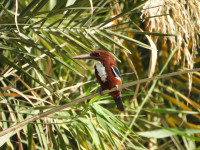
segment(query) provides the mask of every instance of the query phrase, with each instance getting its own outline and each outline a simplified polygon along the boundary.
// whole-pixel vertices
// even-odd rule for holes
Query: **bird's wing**
[[[115,66],[111,66],[112,71],[115,77],[120,78],[120,73],[117,67]]]

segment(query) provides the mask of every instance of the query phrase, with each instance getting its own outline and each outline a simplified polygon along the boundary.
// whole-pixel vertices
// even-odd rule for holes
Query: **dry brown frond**
[[[148,19],[147,24],[147,29],[152,32],[157,32],[169,34],[175,34],[178,36],[176,37],[164,37],[164,41],[166,45],[166,43],[167,38],[170,42],[170,50],[174,49],[175,47],[178,49],[177,54],[177,61],[174,63],[182,61],[181,62],[185,68],[186,67],[192,69],[194,65],[194,61],[195,57],[197,54],[197,50],[198,46],[200,46],[198,33],[199,35],[200,33],[200,0],[164,0],[148,0],[143,8],[142,14],[141,18],[149,17],[153,18]],[[153,17],[154,16],[158,16],[159,15],[164,15],[164,16],[157,17]],[[190,81],[190,86],[191,84],[191,80]],[[191,79],[191,75],[190,78]]]

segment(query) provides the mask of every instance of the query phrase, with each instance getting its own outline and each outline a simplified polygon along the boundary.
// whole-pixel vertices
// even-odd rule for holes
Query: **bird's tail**
[[[120,95],[119,97],[115,98],[114,99],[118,109],[121,111],[124,111],[124,108],[121,97]]]

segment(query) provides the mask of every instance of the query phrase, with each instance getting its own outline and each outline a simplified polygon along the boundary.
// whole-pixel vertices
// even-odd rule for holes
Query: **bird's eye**
[[[92,53],[91,55],[95,57],[101,56],[100,55],[100,53]]]
[[[100,53],[96,53],[96,57],[100,56]]]

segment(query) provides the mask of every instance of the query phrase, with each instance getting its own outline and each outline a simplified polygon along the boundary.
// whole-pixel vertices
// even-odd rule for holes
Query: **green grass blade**
[[[40,1],[41,0],[34,0],[26,7],[25,8],[20,14],[20,17],[22,17],[29,14],[30,13],[32,8],[36,6]]]
[[[124,34],[119,34],[110,30],[106,30],[106,32],[112,35],[114,35],[118,37],[126,40],[132,42],[141,47],[152,50],[154,50],[156,50],[151,48],[153,47],[150,47],[150,46],[143,43],[137,40],[131,38],[127,36],[122,35]]]
[[[27,129],[28,133],[28,150],[32,150],[33,144],[33,125],[32,124],[28,124],[28,131]]]
[[[130,50],[129,50],[124,46],[114,40],[113,41],[113,37],[112,39],[108,34],[107,36],[106,32],[101,32],[100,30],[96,30],[96,32],[105,37],[115,44],[119,47],[121,48],[128,53],[131,54]]]
[[[55,137],[54,133],[52,129],[52,125],[48,125],[49,133],[50,131],[51,140],[53,144],[53,148],[55,149],[59,149],[59,147]]]

